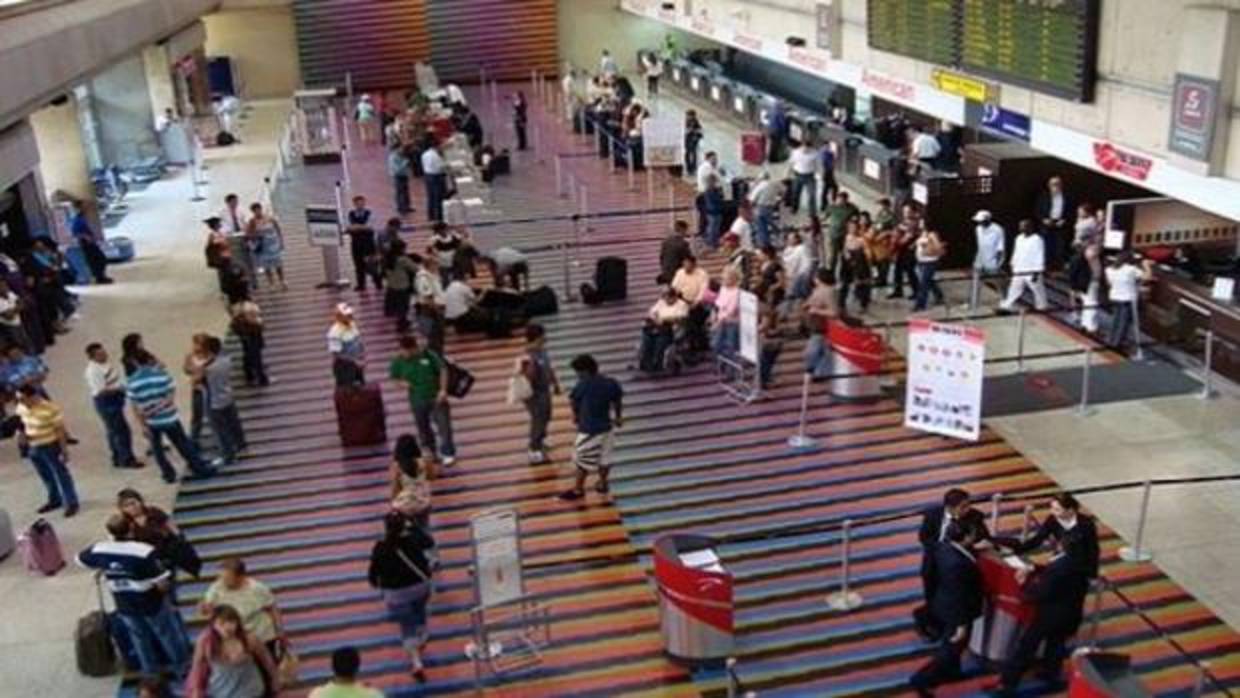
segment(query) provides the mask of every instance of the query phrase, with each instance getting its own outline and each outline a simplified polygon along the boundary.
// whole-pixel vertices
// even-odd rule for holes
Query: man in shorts
[[[596,360],[588,353],[576,357],[570,364],[577,375],[578,380],[570,395],[576,430],[573,459],[576,469],[574,487],[559,495],[561,500],[572,501],[584,498],[586,481],[590,473],[597,473],[595,490],[601,494],[609,493],[608,475],[611,451],[614,445],[613,429],[622,426],[622,387],[612,378],[600,374]]]

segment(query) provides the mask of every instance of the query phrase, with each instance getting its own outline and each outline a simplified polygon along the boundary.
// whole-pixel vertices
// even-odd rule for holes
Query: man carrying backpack
[[[171,602],[169,594],[171,574],[159,561],[157,553],[152,546],[132,539],[130,523],[122,514],[114,514],[105,525],[111,539],[94,543],[78,554],[77,561],[83,566],[101,572],[114,601],[117,614],[130,637],[138,660],[140,673],[150,675],[166,672],[182,677],[188,670],[191,656],[189,641],[178,613]]]

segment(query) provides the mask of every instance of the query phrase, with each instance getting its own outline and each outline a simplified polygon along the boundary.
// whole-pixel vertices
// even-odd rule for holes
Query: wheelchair
[[[642,334],[636,349],[636,367],[645,374],[678,376],[684,368],[694,365],[700,361],[700,354],[695,350],[688,321],[684,320],[661,326],[647,320],[642,326]]]

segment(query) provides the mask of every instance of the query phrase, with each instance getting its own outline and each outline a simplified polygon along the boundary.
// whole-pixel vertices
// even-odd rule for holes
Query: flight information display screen
[[[1080,101],[1091,101],[1096,77],[1096,56],[1100,0],[868,0],[868,38],[870,47],[960,69],[989,78]]]

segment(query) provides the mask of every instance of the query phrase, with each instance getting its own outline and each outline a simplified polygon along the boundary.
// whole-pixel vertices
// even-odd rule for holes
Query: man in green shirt
[[[360,668],[360,656],[357,648],[346,646],[337,649],[332,653],[331,662],[333,677],[331,681],[315,689],[309,694],[309,698],[382,698],[383,694],[358,682],[356,678]]]
[[[846,230],[846,225],[848,220],[859,213],[857,207],[850,202],[848,192],[840,191],[836,194],[835,201],[825,210],[826,228],[829,235],[830,247],[831,268],[833,272],[837,271],[841,256]]]
[[[410,404],[413,411],[421,445],[424,451],[431,454],[438,454],[444,467],[455,464],[456,456],[447,391],[447,370],[442,358],[428,348],[421,348],[415,336],[407,335],[400,339],[398,356],[390,362],[389,375],[391,379],[403,382],[407,385]],[[437,449],[436,431],[440,442]]]

